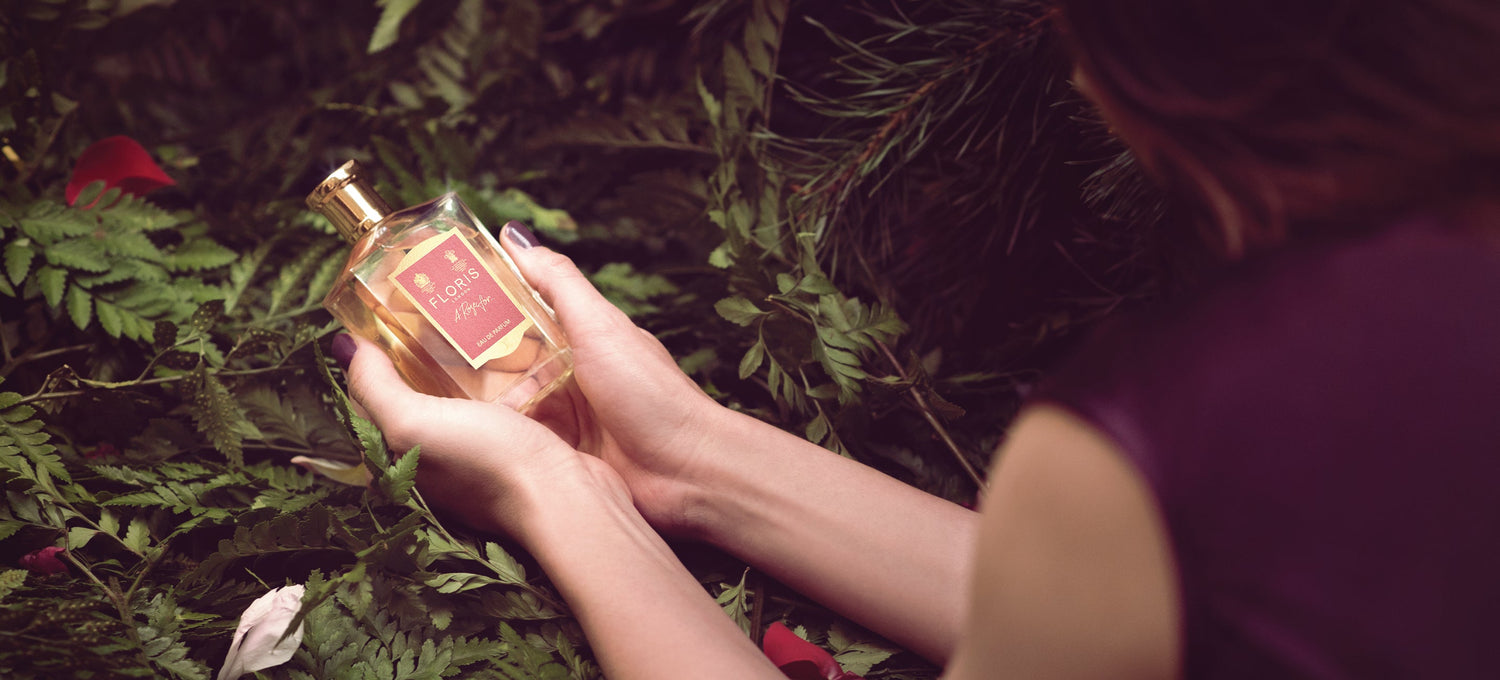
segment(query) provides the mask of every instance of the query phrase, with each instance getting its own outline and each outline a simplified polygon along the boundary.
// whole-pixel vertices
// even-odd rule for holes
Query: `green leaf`
[[[492,585],[505,585],[502,581],[478,574],[449,572],[432,574],[424,578],[422,582],[440,593],[447,594],[454,594],[473,590]]]
[[[738,584],[733,586],[726,586],[716,599],[716,601],[726,613],[747,635],[751,635],[748,613],[750,609],[746,585],[750,569],[746,567]]]
[[[124,324],[121,311],[118,307],[99,298],[95,303],[95,312],[99,320],[101,328],[112,337],[119,338]]]
[[[72,527],[69,531],[67,539],[67,549],[72,550],[80,549],[86,546],[93,537],[99,533],[97,530],[85,527]]]
[[[191,326],[199,333],[209,333],[223,316],[225,306],[223,300],[211,300],[199,306],[190,319]]]
[[[50,264],[91,272],[102,272],[109,269],[110,264],[101,241],[90,236],[84,236],[63,241],[46,248],[45,257]]]
[[[164,257],[162,253],[143,232],[128,232],[111,234],[102,241],[103,251],[107,254],[122,258],[131,258],[155,262],[159,261]]]
[[[0,602],[2,602],[7,598],[9,594],[23,585],[28,572],[23,569],[11,569],[0,572]]]
[[[827,277],[817,273],[810,273],[803,278],[799,285],[800,289],[809,293],[820,295],[829,295],[838,293],[837,289]]]
[[[392,465],[386,468],[385,472],[380,479],[380,486],[383,492],[394,502],[398,504],[408,504],[411,500],[411,490],[414,486],[416,481],[416,473],[420,450],[420,446],[416,446],[397,458]]]
[[[233,467],[240,468],[244,466],[243,453],[243,439],[248,423],[235,398],[217,377],[207,371],[206,365],[199,364],[188,381],[191,391],[189,409],[200,432],[207,436],[214,448],[226,455]]]
[[[820,443],[829,435],[830,427],[826,414],[821,413],[808,424],[805,431],[806,437],[811,443]]]
[[[835,659],[847,672],[858,675],[868,675],[874,666],[886,660],[899,650],[875,638],[858,639],[851,635],[844,624],[836,621],[829,629],[827,640],[828,646],[833,653]]]
[[[35,251],[32,247],[30,239],[23,238],[10,243],[4,250],[4,262],[7,276],[13,284],[20,285],[29,270],[30,265],[35,255]]]
[[[143,553],[148,546],[150,539],[149,529],[145,521],[139,517],[131,521],[121,542],[128,548],[137,553]]]
[[[751,301],[739,296],[722,299],[715,304],[715,309],[724,319],[741,326],[747,326],[768,313],[756,307]]]
[[[525,583],[526,574],[521,564],[512,556],[497,544],[488,541],[485,545],[485,553],[488,565],[495,571],[501,582],[512,585],[521,585]]]
[[[100,530],[112,536],[116,535],[120,529],[119,521],[112,512],[106,509],[101,512],[101,516],[98,523]]]
[[[747,379],[758,370],[765,358],[765,346],[763,340],[759,340],[747,351],[739,366],[739,376],[741,380]]]
[[[67,279],[67,275],[65,270],[47,266],[43,266],[37,273],[36,278],[37,283],[48,305],[55,308],[62,302]]]
[[[42,247],[68,237],[89,234],[97,228],[97,220],[89,214],[53,201],[39,201],[31,205],[21,220],[21,229],[28,236],[35,240]],[[104,186],[101,181],[98,186]]]
[[[207,238],[195,238],[180,245],[163,256],[163,264],[173,271],[188,271],[212,269],[230,264],[238,257],[237,253]]]
[[[383,434],[369,421],[357,416],[351,416],[351,426],[354,431],[364,459],[374,475],[378,477],[384,477],[385,471],[390,465],[389,454],[385,445]]]
[[[386,48],[395,42],[399,34],[400,25],[406,16],[419,4],[421,0],[377,0],[377,5],[383,8],[382,13],[372,34],[367,49],[367,53],[373,54]]]
[[[83,289],[76,285],[68,286],[66,297],[68,313],[75,326],[80,329],[86,329],[93,317],[93,301]]]
[[[13,404],[0,410],[0,469],[8,469],[38,486],[43,492],[51,488],[53,477],[70,484],[71,478],[55,451],[55,447],[49,443],[50,437],[42,428],[44,423],[33,418],[37,410],[27,405],[15,405],[21,397],[15,393],[0,393],[0,404]]]

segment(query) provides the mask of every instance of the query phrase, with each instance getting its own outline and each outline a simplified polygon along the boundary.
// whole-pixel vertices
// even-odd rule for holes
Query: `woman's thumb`
[[[586,338],[626,331],[636,333],[635,324],[622,312],[602,296],[569,258],[548,248],[540,246],[534,234],[518,221],[511,221],[502,227],[500,240],[526,280],[540,293],[544,301],[556,312],[559,322],[575,347]]]

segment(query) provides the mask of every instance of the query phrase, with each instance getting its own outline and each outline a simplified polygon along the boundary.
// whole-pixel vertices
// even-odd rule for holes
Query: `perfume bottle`
[[[438,396],[465,398],[498,403],[526,412],[570,378],[573,366],[571,352],[560,326],[534,289],[522,277],[510,257],[453,192],[405,210],[392,211],[363,176],[359,165],[350,160],[324,180],[307,198],[308,207],[328,218],[353,246],[344,270],[322,304],[352,332],[380,345],[389,354],[399,373],[416,390]]]

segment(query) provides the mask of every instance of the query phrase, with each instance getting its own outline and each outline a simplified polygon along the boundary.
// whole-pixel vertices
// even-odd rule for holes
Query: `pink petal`
[[[859,676],[846,673],[833,657],[825,650],[799,637],[779,621],[769,627],[763,640],[763,649],[768,658],[786,675],[793,680],[858,680]]]
[[[19,562],[22,567],[39,574],[48,575],[66,572],[68,567],[57,556],[65,550],[60,547],[45,547],[27,554],[21,557]]]
[[[105,182],[105,189],[119,187],[124,194],[141,195],[160,187],[175,185],[175,181],[164,172],[152,159],[149,153],[137,141],[125,136],[113,136],[96,142],[83,151],[75,164],[72,176],[66,187],[65,198],[70,205],[74,204],[80,192],[90,183],[101,180]]]

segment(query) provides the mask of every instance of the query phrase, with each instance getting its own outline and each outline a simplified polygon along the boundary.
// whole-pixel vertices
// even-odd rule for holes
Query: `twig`
[[[36,345],[26,352],[19,356],[14,358],[0,368],[0,378],[7,376],[16,368],[26,363],[37,360],[70,352],[83,350],[91,348],[93,344],[80,344],[71,346],[51,349],[43,351],[39,350],[40,345]]]
[[[982,494],[987,492],[987,485],[983,478],[935,415],[926,398],[914,384],[909,391],[923,416],[938,436],[952,453],[954,457],[963,469],[973,481]],[[876,344],[889,361],[896,373],[903,380],[910,380],[901,364],[887,346],[882,342],[876,340]]]
[[[191,374],[146,379],[120,383],[101,383],[92,385],[90,389],[72,390],[57,392],[38,392],[21,399],[17,404],[25,404],[30,402],[83,396],[95,391],[103,391],[177,382],[192,377]],[[219,371],[215,375],[233,377],[256,375],[296,369],[296,366],[275,366],[255,369]]]

